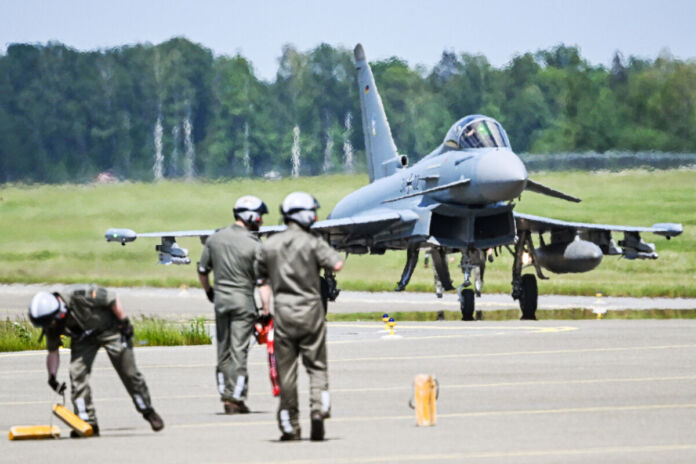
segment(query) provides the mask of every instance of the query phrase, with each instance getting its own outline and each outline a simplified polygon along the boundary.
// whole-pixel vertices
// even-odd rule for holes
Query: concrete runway
[[[214,382],[215,347],[137,348],[136,358],[150,386],[154,404],[166,422],[165,430],[157,434],[139,417],[103,353],[98,356],[91,382],[103,437],[83,440],[64,439],[35,442],[0,441],[0,462],[73,462],[260,463],[291,462],[296,463],[419,462],[526,463],[647,462],[696,463],[696,320],[587,320],[583,321],[398,323],[397,338],[385,338],[381,323],[332,323],[328,333],[333,416],[327,423],[327,442],[280,443],[275,422],[276,400],[270,394],[264,347],[253,346],[250,355],[250,406],[254,413],[242,416],[222,416]],[[0,353],[0,429],[7,430],[13,425],[49,424],[52,393],[46,384],[43,352]],[[428,372],[439,378],[438,424],[428,428],[416,428],[414,412],[408,406],[414,375]],[[308,437],[307,381],[302,371],[300,402],[304,437]],[[68,354],[63,352],[59,378],[66,379]]]
[[[200,288],[169,289],[147,288],[120,288],[116,290],[128,313],[134,315],[153,315],[175,319],[188,319],[199,316],[213,320],[213,309]],[[442,299],[437,299],[434,293],[388,292],[375,293],[343,291],[335,302],[329,304],[329,311],[335,313],[412,311],[434,311],[441,310],[460,311],[456,292],[446,293]],[[585,297],[581,296],[550,295],[539,295],[539,310],[568,309],[576,308],[601,309],[610,311],[631,309],[638,310],[696,309],[696,299],[678,298]],[[51,286],[37,285],[0,285],[0,317],[10,317],[25,316],[29,302],[36,291],[49,290]],[[484,311],[508,309],[519,309],[519,304],[507,294],[483,294],[476,302],[476,308]]]

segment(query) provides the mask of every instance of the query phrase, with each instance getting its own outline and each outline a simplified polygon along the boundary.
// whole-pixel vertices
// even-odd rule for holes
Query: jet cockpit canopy
[[[499,147],[510,148],[510,144],[506,133],[502,126],[495,120],[489,117],[481,115],[469,115],[455,122],[448,131],[443,144],[450,149],[492,148]]]

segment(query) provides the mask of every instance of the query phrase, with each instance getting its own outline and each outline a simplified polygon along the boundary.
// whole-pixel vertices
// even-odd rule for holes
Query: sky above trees
[[[437,63],[443,50],[456,53],[483,54],[496,67],[504,66],[516,55],[553,47],[561,43],[579,48],[584,58],[592,64],[610,66],[615,51],[653,60],[662,52],[668,51],[681,60],[696,56],[696,36],[692,33],[696,18],[696,9],[690,0],[655,2],[651,0],[585,0],[581,1],[537,0],[502,0],[479,3],[456,0],[381,0],[326,0],[268,1],[214,0],[191,1],[173,0],[124,0],[116,2],[77,0],[46,1],[42,0],[1,1],[0,6],[0,53],[11,43],[44,43],[53,39],[82,51],[148,42],[156,45],[173,37],[183,36],[212,50],[215,55],[234,56],[239,52],[253,64],[257,77],[267,80],[275,78],[283,46],[288,43],[301,50],[310,50],[322,43],[349,48],[362,42],[371,60],[383,60],[395,55],[413,66],[420,64],[430,68]]]

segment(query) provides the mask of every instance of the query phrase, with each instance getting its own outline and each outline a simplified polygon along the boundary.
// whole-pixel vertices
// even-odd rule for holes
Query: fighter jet
[[[598,266],[605,255],[617,255],[629,259],[658,259],[654,244],[643,241],[640,234],[649,232],[669,239],[682,233],[682,224],[664,223],[643,227],[569,222],[515,212],[515,202],[525,190],[572,202],[579,199],[529,179],[524,163],[513,151],[504,128],[493,118],[478,114],[463,117],[453,124],[438,147],[412,166],[408,166],[408,156],[398,153],[375,81],[362,46],[357,44],[354,54],[370,183],[344,197],[324,220],[315,223],[312,229],[326,238],[333,247],[349,254],[382,254],[389,250],[406,250],[406,264],[396,290],[401,291],[407,286],[416,266],[420,249],[427,251],[432,259],[436,281],[441,290],[454,290],[446,259],[449,254],[460,254],[459,266],[463,273],[463,282],[457,289],[463,321],[475,318],[475,298],[482,295],[486,264],[506,250],[512,254],[512,298],[519,301],[523,319],[535,319],[538,299],[537,277],[545,279],[542,268],[554,273],[577,273],[590,271]],[[176,243],[177,237],[198,236],[203,240],[215,230],[164,232],[138,234],[128,229],[109,229],[105,234],[107,241],[126,243],[141,237],[160,237],[163,243],[156,247],[162,263],[189,264],[188,252]],[[332,301],[338,294],[335,278],[329,271],[325,273]],[[284,226],[261,227],[260,235],[279,232]],[[611,233],[623,233],[623,240],[615,241]],[[535,233],[538,237],[538,247],[533,240]],[[523,274],[526,267],[534,271]]]

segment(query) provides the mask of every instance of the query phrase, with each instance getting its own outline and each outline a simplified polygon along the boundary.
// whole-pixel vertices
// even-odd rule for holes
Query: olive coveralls
[[[214,282],[217,352],[217,360],[216,375],[221,401],[243,401],[247,399],[248,382],[247,357],[254,324],[257,314],[253,293],[256,281],[254,270],[254,261],[256,253],[261,244],[260,240],[243,226],[235,224],[218,231],[207,239],[200,259],[198,273],[207,274],[212,270],[214,274]]]
[[[57,292],[67,305],[67,316],[59,326],[46,329],[47,350],[56,351],[61,345],[61,335],[71,336],[71,356],[70,367],[71,393],[74,410],[79,417],[93,426],[98,426],[89,383],[92,367],[99,347],[104,347],[112,364],[132,399],[137,410],[144,414],[152,410],[149,391],[142,373],[137,368],[131,343],[124,343],[118,327],[119,322],[112,309],[116,296],[114,292],[95,285],[70,285]]]
[[[280,387],[280,403],[278,411],[279,430],[289,434],[300,430],[298,415],[297,378],[298,359],[300,355],[310,379],[310,408],[312,412],[319,411],[328,417],[330,409],[330,398],[328,390],[328,375],[325,315],[320,292],[320,268],[332,268],[341,260],[340,255],[321,238],[290,222],[286,231],[271,236],[263,245],[257,255],[256,269],[258,277],[270,285],[274,299],[274,343]]]

